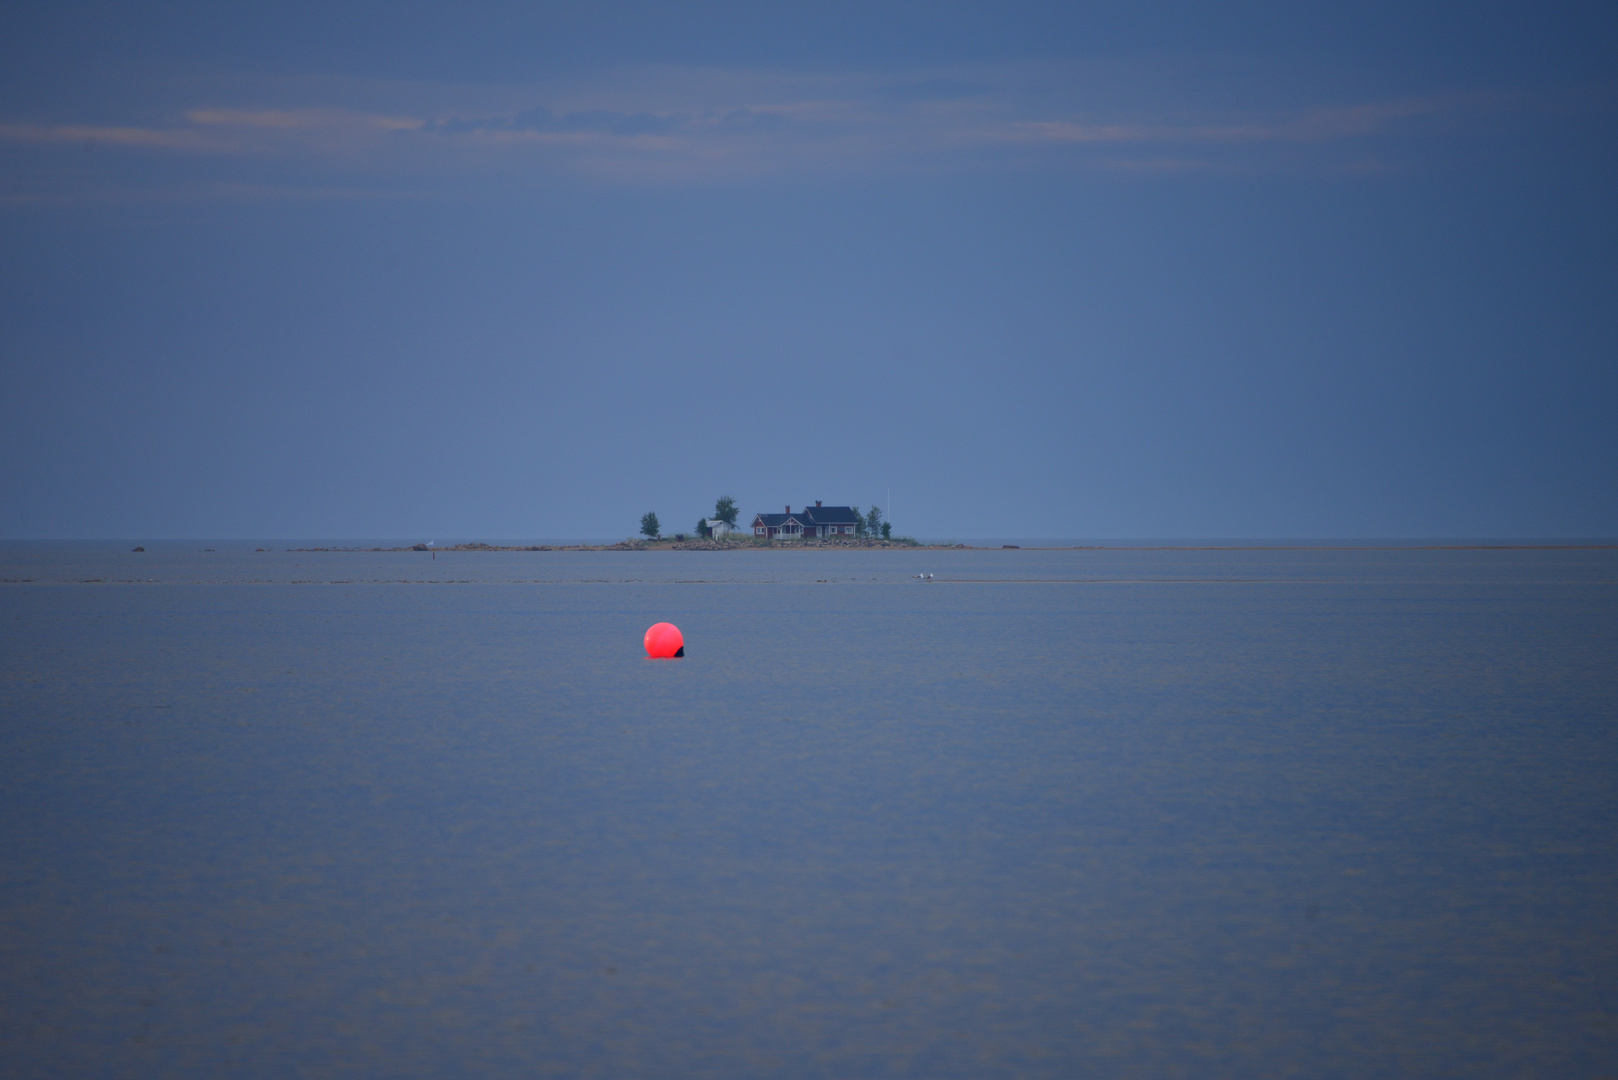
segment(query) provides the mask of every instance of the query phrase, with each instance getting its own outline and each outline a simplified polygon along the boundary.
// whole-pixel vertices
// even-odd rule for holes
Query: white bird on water
[[[914,576],[919,580],[932,581],[934,575],[931,573],[919,573]]]

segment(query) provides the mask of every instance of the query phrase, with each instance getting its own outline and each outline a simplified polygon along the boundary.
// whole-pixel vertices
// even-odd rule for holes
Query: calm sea
[[[1618,1070],[1618,550],[1056,551],[550,553],[299,553],[226,544],[0,544],[0,1056],[8,1077],[1598,1077]],[[685,660],[645,660],[640,635],[659,619],[684,629]]]

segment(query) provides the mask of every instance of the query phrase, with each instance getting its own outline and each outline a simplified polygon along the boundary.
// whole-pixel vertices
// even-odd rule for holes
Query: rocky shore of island
[[[345,547],[327,546],[284,549],[293,552],[484,552],[597,551],[698,551],[870,549],[967,548],[965,544],[925,544],[901,538],[835,537],[769,541],[750,538],[675,538],[631,538],[611,544],[509,545],[469,542],[446,545],[417,544],[408,546],[378,547]]]
[[[834,537],[773,541],[728,538],[722,539],[692,537],[684,539],[662,539],[658,540],[630,539],[600,550],[691,550],[828,549],[832,548],[849,549],[909,548],[927,546],[901,540],[879,539],[860,537]]]

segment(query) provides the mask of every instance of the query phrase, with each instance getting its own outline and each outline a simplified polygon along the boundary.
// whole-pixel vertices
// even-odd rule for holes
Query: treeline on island
[[[737,531],[739,510],[735,501],[730,495],[723,495],[716,500],[712,517],[699,517],[692,535],[699,538],[712,538],[722,524],[725,531]],[[640,518],[640,534],[650,540],[662,539],[660,520],[655,511],[649,511]],[[673,537],[678,542],[688,538],[686,533],[678,533]]]

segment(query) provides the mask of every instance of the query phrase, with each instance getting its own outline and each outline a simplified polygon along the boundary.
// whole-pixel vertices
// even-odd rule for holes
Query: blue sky
[[[318,5],[14,5],[0,54],[0,537],[608,537],[631,533],[645,509],[684,529],[726,491],[748,512],[807,502],[893,502],[898,528],[923,536],[1134,537],[1618,536],[1617,16],[1600,5],[534,5]]]

